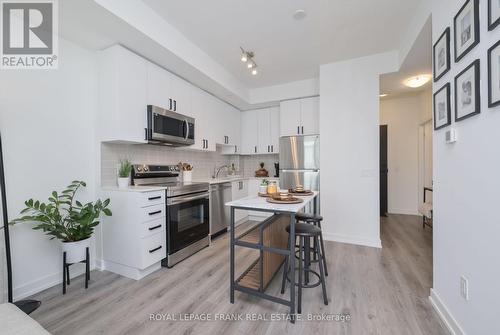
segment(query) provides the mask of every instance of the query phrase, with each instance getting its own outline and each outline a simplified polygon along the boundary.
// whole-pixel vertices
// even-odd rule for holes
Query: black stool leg
[[[285,290],[285,289],[287,274],[289,270],[289,256],[285,256],[285,261],[283,269],[283,273],[281,290],[281,294],[284,294]],[[287,249],[289,249],[289,239],[288,238]]]
[[[63,295],[66,294],[66,262],[66,252],[63,252]]]
[[[304,240],[304,281],[306,285],[309,284],[309,274],[308,269],[309,271],[311,263],[310,260],[310,256],[311,250],[310,241],[310,237],[305,237]]]
[[[89,288],[88,287],[88,283],[90,276],[90,270],[89,263],[90,265],[89,258],[89,249],[87,246],[86,251],[86,265],[85,282],[85,289]]]
[[[320,261],[319,260],[320,278],[322,287],[324,303],[326,305],[328,305],[328,299],[326,289],[324,271],[323,266],[323,262],[321,261],[324,256],[320,248],[317,248],[317,252],[319,253]],[[318,238],[317,236],[315,238],[318,246],[319,243]]]
[[[70,285],[70,276],[69,269],[70,265],[68,263],[66,266],[66,273],[67,285]]]
[[[297,313],[301,315],[302,290],[302,283],[303,259],[302,255],[303,249],[303,239],[307,240],[309,238],[307,237],[304,238],[300,237],[299,240],[299,267],[298,271],[299,271],[298,292],[298,296]],[[292,286],[295,283],[291,283]]]
[[[323,259],[322,257],[325,272],[325,276],[328,276],[328,271],[326,261],[325,251],[323,237],[321,231],[320,237],[321,249],[322,255]],[[322,223],[318,222],[318,226],[321,230],[321,224]]]

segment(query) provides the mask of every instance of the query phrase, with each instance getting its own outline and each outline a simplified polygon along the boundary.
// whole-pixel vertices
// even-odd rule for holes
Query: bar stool
[[[298,288],[298,297],[297,310],[300,315],[301,311],[302,293],[302,288],[311,288],[319,286],[321,283],[324,304],[328,306],[328,300],[325,281],[324,271],[322,259],[324,258],[322,251],[320,247],[319,238],[321,234],[321,229],[312,224],[296,223],[295,228],[296,237],[299,238],[299,250],[298,283],[294,283]],[[308,260],[311,250],[310,242],[312,237],[314,244],[314,251],[319,257],[319,274],[310,268],[310,261]],[[290,270],[290,257],[286,255],[283,273],[282,282],[281,293],[284,294],[285,290],[286,281],[290,281],[288,274]],[[311,273],[319,279],[315,284],[308,284],[308,279],[303,283],[303,276],[308,277]],[[290,226],[287,226],[286,231],[290,234]],[[304,252],[304,259],[302,255]]]
[[[296,218],[297,222],[303,222],[314,225],[321,229],[321,222],[324,218],[322,216],[317,214],[302,213],[298,212],[300,213],[296,213]],[[325,251],[322,232],[321,233],[319,237],[321,246],[321,252],[323,255],[323,264],[325,272],[325,276],[328,276],[328,271],[326,261]],[[315,249],[314,246],[312,250],[314,253],[314,257],[313,255],[314,260],[310,262],[317,262],[318,260],[317,253],[314,252]]]

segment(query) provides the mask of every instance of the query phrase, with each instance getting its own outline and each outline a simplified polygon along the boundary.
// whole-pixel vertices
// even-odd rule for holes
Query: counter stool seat
[[[319,236],[321,233],[321,229],[318,227],[310,224],[302,223],[296,223],[295,228],[295,232],[296,236],[306,236],[310,237]],[[290,226],[289,224],[286,228],[286,232],[290,233]]]
[[[313,223],[318,221],[322,221],[323,219],[323,217],[322,216],[317,214],[306,213],[298,212],[300,213],[296,213],[296,220],[300,221],[304,221],[309,223]]]

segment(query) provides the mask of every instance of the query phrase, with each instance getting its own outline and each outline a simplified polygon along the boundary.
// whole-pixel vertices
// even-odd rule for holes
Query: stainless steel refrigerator
[[[306,136],[300,136],[280,137],[279,165],[280,169],[280,188],[287,189],[296,187],[297,185],[301,185],[306,189],[315,191],[319,191],[320,187],[320,139],[319,135],[310,135]],[[310,210],[310,207],[305,210]]]

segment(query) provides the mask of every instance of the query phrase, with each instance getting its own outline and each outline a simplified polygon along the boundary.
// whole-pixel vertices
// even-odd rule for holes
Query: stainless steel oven
[[[147,122],[146,137],[149,142],[155,144],[163,144],[175,146],[191,145],[195,143],[195,119],[190,117],[155,106],[149,105],[147,107]]]
[[[208,245],[209,241],[208,237],[209,231],[209,193],[207,189],[206,191],[169,197],[167,195],[167,248],[168,252],[167,259],[162,262],[162,265],[170,267]]]

